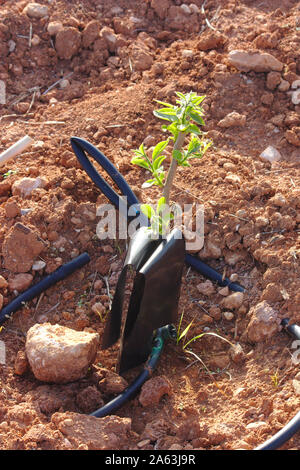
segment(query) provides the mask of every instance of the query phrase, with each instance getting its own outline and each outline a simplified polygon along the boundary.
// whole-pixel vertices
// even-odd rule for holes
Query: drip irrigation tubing
[[[78,137],[71,137],[71,146],[81,165],[86,172],[95,184],[113,204],[118,210],[122,210],[122,196],[127,196],[127,210],[133,206],[136,212],[135,218],[140,215],[139,206],[139,201],[126,181],[120,173],[104,154],[86,140]],[[186,263],[203,275],[211,280],[216,282],[223,287],[228,286],[233,292],[244,292],[245,288],[238,284],[230,281],[227,277],[224,277],[214,269],[203,262],[194,256],[186,253],[185,258]],[[85,152],[87,152],[103,168],[116,184],[121,192],[121,196],[117,193],[113,189],[97,171]]]
[[[43,292],[60,281],[72,274],[75,270],[79,269],[85,265],[90,261],[90,257],[87,253],[83,253],[69,262],[59,267],[57,270],[43,278],[43,279],[19,295],[0,311],[0,326],[5,321],[10,318],[11,315],[18,310],[23,307],[25,303],[40,295]]]
[[[99,417],[103,417],[114,412],[122,406],[126,402],[136,395],[138,391],[144,383],[152,374],[154,370],[162,352],[165,341],[170,338],[176,338],[176,329],[171,325],[167,325],[158,329],[155,335],[151,352],[149,358],[140,374],[138,376],[122,393],[99,409],[90,414],[92,416]]]

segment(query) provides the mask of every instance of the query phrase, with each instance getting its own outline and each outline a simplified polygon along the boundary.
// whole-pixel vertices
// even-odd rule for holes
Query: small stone
[[[226,176],[224,180],[228,183],[239,186],[241,184],[241,180],[239,176],[235,174],[230,174]]]
[[[40,188],[44,188],[47,186],[48,182],[45,178],[40,177],[34,178],[25,177],[24,179],[18,180],[13,184],[12,189],[12,194],[15,195],[25,198],[30,196],[31,195],[33,190]]]
[[[191,10],[189,6],[186,4],[181,4],[180,8],[182,9],[185,14],[189,15],[191,14]]]
[[[299,89],[295,91],[294,91],[291,96],[292,102],[294,105],[298,105],[300,102],[300,89]]]
[[[276,193],[273,198],[270,199],[270,202],[275,205],[279,207],[283,207],[286,206],[286,198],[280,193]]]
[[[262,426],[267,424],[267,423],[263,421],[259,421],[257,422],[249,423],[246,427],[246,429],[256,429]]]
[[[81,34],[76,28],[72,27],[65,27],[57,33],[55,43],[55,48],[60,59],[64,59],[67,60],[71,59],[75,55],[76,55],[81,45]]]
[[[187,58],[192,58],[194,54],[195,53],[191,50],[189,49],[185,49],[183,50],[182,51],[182,57]]]
[[[4,240],[2,247],[2,253],[4,260],[4,267],[9,270],[16,273],[25,273],[30,270],[37,256],[44,250],[45,246],[44,242],[39,236],[38,232],[20,223],[16,223],[8,232]]]
[[[243,127],[246,123],[246,116],[233,111],[227,115],[221,120],[218,122],[218,126],[222,128],[239,127]]]
[[[256,72],[265,72],[276,71],[281,72],[283,68],[283,64],[275,58],[275,57],[268,53],[256,52],[248,52],[240,50],[234,50],[229,53],[228,59],[230,64],[234,66],[239,70],[244,72],[248,72],[252,70]]]
[[[206,296],[209,296],[215,293],[215,287],[213,283],[209,280],[206,281],[197,285],[197,290],[202,294]]]
[[[21,376],[25,374],[28,370],[29,368],[29,364],[26,355],[24,351],[18,351],[16,357],[14,365],[14,373]]]
[[[224,297],[229,295],[229,290],[228,286],[224,286],[226,287],[222,288],[217,292],[221,295],[224,296]]]
[[[3,307],[4,299],[2,294],[0,294],[0,312],[2,308]]]
[[[91,333],[84,331],[76,331],[66,327],[58,325],[53,325],[49,323],[35,325],[28,330],[26,341],[26,354],[33,373],[37,379],[44,382],[57,383],[66,383],[74,381],[84,377],[95,358],[99,342],[99,335],[95,333]]]
[[[167,15],[168,9],[169,8],[171,4],[170,0],[151,0],[151,6],[160,19],[164,19]]]
[[[34,34],[31,40],[31,45],[34,46],[38,46],[40,44],[41,40],[39,36],[35,34],[35,36]]]
[[[4,81],[2,80],[0,80],[0,103],[1,105],[5,105],[6,103],[6,85]]]
[[[278,87],[278,90],[282,92],[288,91],[290,87],[290,85],[288,81],[286,80],[281,79],[281,81]]]
[[[243,303],[244,299],[244,294],[241,292],[236,292],[232,294],[231,294],[222,300],[221,304],[223,308],[231,310],[235,310],[239,308],[240,308]]]
[[[232,345],[229,351],[230,356],[233,362],[239,364],[245,361],[246,359],[245,353],[244,352],[240,344]]]
[[[98,302],[94,304],[91,309],[96,315],[100,316],[100,318],[105,314],[106,310],[105,306],[100,302]]]
[[[225,311],[224,313],[223,311],[223,316],[227,321],[231,321],[234,317],[234,314],[233,313],[229,311]]]
[[[291,129],[287,131],[286,130],[285,136],[287,141],[292,145],[297,146],[295,147],[300,147],[300,127],[299,127],[296,126]]]
[[[56,36],[59,32],[63,30],[63,24],[59,21],[51,21],[53,22],[49,22],[47,29],[47,30],[51,37],[52,36]]]
[[[250,309],[249,313],[250,321],[247,327],[246,332],[247,337],[250,342],[255,343],[261,342],[269,339],[275,334],[279,331],[280,319],[276,311],[270,306],[266,300],[264,300],[256,305]]]
[[[267,80],[266,85],[268,89],[273,90],[281,83],[281,74],[278,72],[269,72],[267,76]]]
[[[30,286],[33,280],[33,276],[30,274],[25,273],[21,273],[8,280],[8,286],[11,292],[12,291],[22,292],[24,291]]]
[[[154,406],[158,404],[163,395],[171,393],[171,386],[167,378],[163,376],[157,376],[149,379],[142,387],[141,392],[139,397],[139,401],[143,407],[149,406],[150,405]]]
[[[19,206],[16,202],[7,202],[5,206],[5,209],[6,217],[10,218],[14,218],[20,215],[21,215],[21,210]]]
[[[294,80],[291,85],[291,88],[294,89],[300,88],[300,79],[296,79],[298,80]]]
[[[95,40],[99,37],[100,29],[100,23],[96,20],[91,20],[86,26],[83,31],[82,34],[82,44],[84,48],[87,48],[92,45]]]
[[[16,47],[16,45],[15,41],[14,41],[11,39],[8,41],[9,53],[15,52],[14,51]]]
[[[271,146],[268,146],[260,155],[261,158],[268,161],[272,163],[278,161],[282,159],[280,152],[275,148]]]
[[[4,289],[7,288],[8,284],[8,283],[4,277],[0,275],[0,289]]]
[[[30,3],[24,8],[23,12],[28,16],[32,18],[39,19],[44,17],[48,15],[48,11],[49,11],[48,7],[46,5],[42,5],[38,3]]]
[[[265,105],[270,107],[274,100],[274,96],[273,93],[269,92],[265,92],[267,93],[263,93],[263,95],[261,97],[261,102]]]
[[[59,85],[60,89],[64,89],[70,86],[70,83],[68,79],[64,79],[60,81]]]
[[[43,261],[43,260],[39,260],[35,262],[34,263],[32,266],[32,270],[35,271],[39,271],[45,268],[46,266],[46,262]]]

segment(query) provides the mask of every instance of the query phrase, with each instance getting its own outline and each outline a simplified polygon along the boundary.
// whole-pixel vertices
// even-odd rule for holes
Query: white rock
[[[199,13],[200,11],[199,7],[195,4],[193,3],[189,5],[189,7],[192,13]]]
[[[0,364],[5,365],[6,363],[6,346],[4,342],[4,341],[1,340],[0,343]]]
[[[293,91],[291,96],[292,102],[294,105],[298,105],[300,102],[300,89],[299,89],[295,91]]]
[[[293,82],[291,86],[293,90],[294,89],[300,88],[300,79],[298,79],[294,81]]]
[[[187,4],[182,4],[180,7],[183,11],[185,14],[190,15],[192,12],[190,8]]]
[[[15,50],[16,46],[15,40],[14,42],[11,38],[8,42],[9,52],[11,53]]]
[[[260,157],[272,163],[278,161],[282,158],[280,152],[275,148],[271,146],[268,146],[260,155]]]
[[[49,22],[47,29],[48,33],[52,36],[56,36],[60,30],[61,31],[63,28],[63,24],[59,21],[52,21],[54,22]]]
[[[38,271],[45,268],[46,264],[45,262],[41,260],[38,260],[33,264],[32,269],[34,271]]]
[[[4,81],[0,80],[0,103],[1,105],[5,105],[6,103],[6,85]]]
[[[233,313],[229,311],[225,311],[224,313],[223,311],[223,316],[227,321],[231,321],[234,317],[234,314]]]
[[[62,89],[64,89],[70,86],[70,83],[68,79],[64,79],[59,83],[59,87]]]
[[[48,11],[49,11],[48,7],[46,5],[42,5],[38,3],[36,3],[32,2],[34,3],[30,3],[24,8],[23,12],[29,16],[29,17],[39,19],[44,17],[48,15]]]
[[[74,381],[84,377],[96,357],[97,349],[99,342],[99,335],[96,333],[91,333],[83,331],[76,331],[66,327],[58,325],[52,325],[49,323],[35,325],[28,330],[25,347],[27,358],[33,373],[38,380],[51,383],[66,383]]]
[[[47,181],[43,178],[39,177],[35,178],[32,178],[26,177],[22,179],[15,182],[12,187],[12,194],[14,195],[18,195],[22,197],[27,197],[31,195],[32,191],[39,188],[43,188],[47,185]]]
[[[194,54],[192,50],[187,49],[183,49],[185,50],[182,50],[182,57],[186,58],[191,57],[193,57]]]
[[[246,427],[246,429],[256,429],[262,426],[267,424],[267,423],[263,421],[259,421],[257,422],[249,423]]]

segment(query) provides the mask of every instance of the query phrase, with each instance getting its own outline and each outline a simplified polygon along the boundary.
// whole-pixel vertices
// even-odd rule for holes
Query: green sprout
[[[4,174],[3,175],[3,179],[5,179],[17,173],[17,170],[9,170]]]
[[[150,208],[149,204],[142,205],[142,211],[149,218],[153,232],[163,233],[167,226],[166,221],[171,219],[170,211],[165,210],[163,218],[161,215],[160,205],[169,206],[170,198],[170,194],[175,176],[176,170],[178,166],[189,167],[192,159],[201,159],[212,144],[210,140],[205,140],[205,133],[199,128],[205,125],[203,118],[204,112],[201,104],[206,96],[199,96],[192,91],[186,94],[175,92],[178,98],[175,105],[168,103],[155,100],[164,107],[154,111],[154,115],[160,119],[170,123],[161,127],[164,132],[169,132],[170,136],[167,139],[160,142],[154,147],[151,157],[148,156],[143,144],[134,152],[135,156],[132,158],[131,163],[140,166],[151,173],[151,178],[145,181],[142,187],[146,188],[156,185],[162,189],[162,198],[160,198],[157,209]],[[163,164],[166,158],[165,151],[171,142],[172,144],[172,155],[170,167],[167,174],[164,168]]]

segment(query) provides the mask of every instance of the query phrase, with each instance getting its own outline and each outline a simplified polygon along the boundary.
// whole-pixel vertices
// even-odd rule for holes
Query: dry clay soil
[[[300,324],[300,247],[299,136],[300,108],[291,101],[290,86],[300,75],[300,3],[295,0],[206,0],[194,0],[192,8],[183,7],[177,20],[174,14],[183,2],[175,0],[109,0],[41,1],[49,10],[45,18],[32,18],[25,13],[26,1],[0,0],[0,78],[6,85],[6,104],[0,107],[0,146],[1,152],[28,133],[36,143],[20,156],[0,168],[0,248],[8,232],[18,221],[38,232],[46,247],[39,257],[47,263],[43,272],[27,271],[34,276],[32,283],[85,250],[91,255],[90,263],[25,306],[3,325],[0,336],[6,347],[6,363],[0,366],[0,449],[164,449],[207,450],[253,449],[283,427],[299,410],[298,366],[292,362],[292,338],[280,329],[267,340],[249,341],[246,333],[254,307],[265,300],[280,319],[287,317]],[[153,115],[156,99],[174,102],[174,91],[188,92],[192,90],[204,96],[205,130],[214,143],[202,160],[194,160],[190,168],[179,168],[171,198],[180,203],[202,203],[205,208],[205,247],[198,255],[222,274],[233,277],[246,288],[242,305],[228,313],[222,302],[228,293],[216,285],[203,285],[206,279],[185,265],[177,317],[184,311],[181,330],[193,321],[186,340],[205,331],[215,332],[241,348],[238,354],[233,354],[229,343],[212,336],[203,336],[189,347],[197,357],[181,349],[184,342],[167,344],[154,374],[166,384],[159,401],[142,406],[138,396],[119,409],[109,429],[105,420],[87,417],[101,402],[95,378],[99,367],[114,372],[118,347],[98,352],[93,366],[84,379],[64,385],[44,384],[36,380],[30,369],[16,367],[16,360],[24,354],[27,330],[36,323],[48,322],[80,330],[103,332],[104,322],[91,308],[99,301],[108,309],[126,250],[125,240],[103,242],[96,238],[96,206],[107,201],[77,162],[70,145],[70,137],[74,135],[85,138],[98,147],[118,168],[141,200],[154,203],[159,193],[156,189],[140,189],[146,178],[144,171],[130,164],[134,150],[147,138],[148,148],[163,138],[161,123]],[[284,64],[280,77],[288,83],[285,91],[268,82],[267,72],[240,72],[228,62],[228,53],[235,49],[268,52]],[[45,178],[47,185],[34,191],[26,198],[11,192],[12,183],[28,176]],[[48,23],[60,21],[64,28],[73,28],[73,41],[60,44],[48,32]],[[259,156],[270,144],[280,152],[282,159],[272,164]],[[219,122],[233,110],[241,116],[239,125],[224,127]],[[98,33],[105,27],[117,35],[118,45],[106,42]],[[300,437],[296,434],[282,449],[300,449]],[[9,282],[16,274],[1,264],[0,273]],[[6,306],[16,294],[9,289],[1,289]],[[129,371],[124,378],[130,383],[139,371]],[[58,79],[68,76],[67,81],[48,90]],[[114,395],[102,393],[101,399],[108,401]]]

